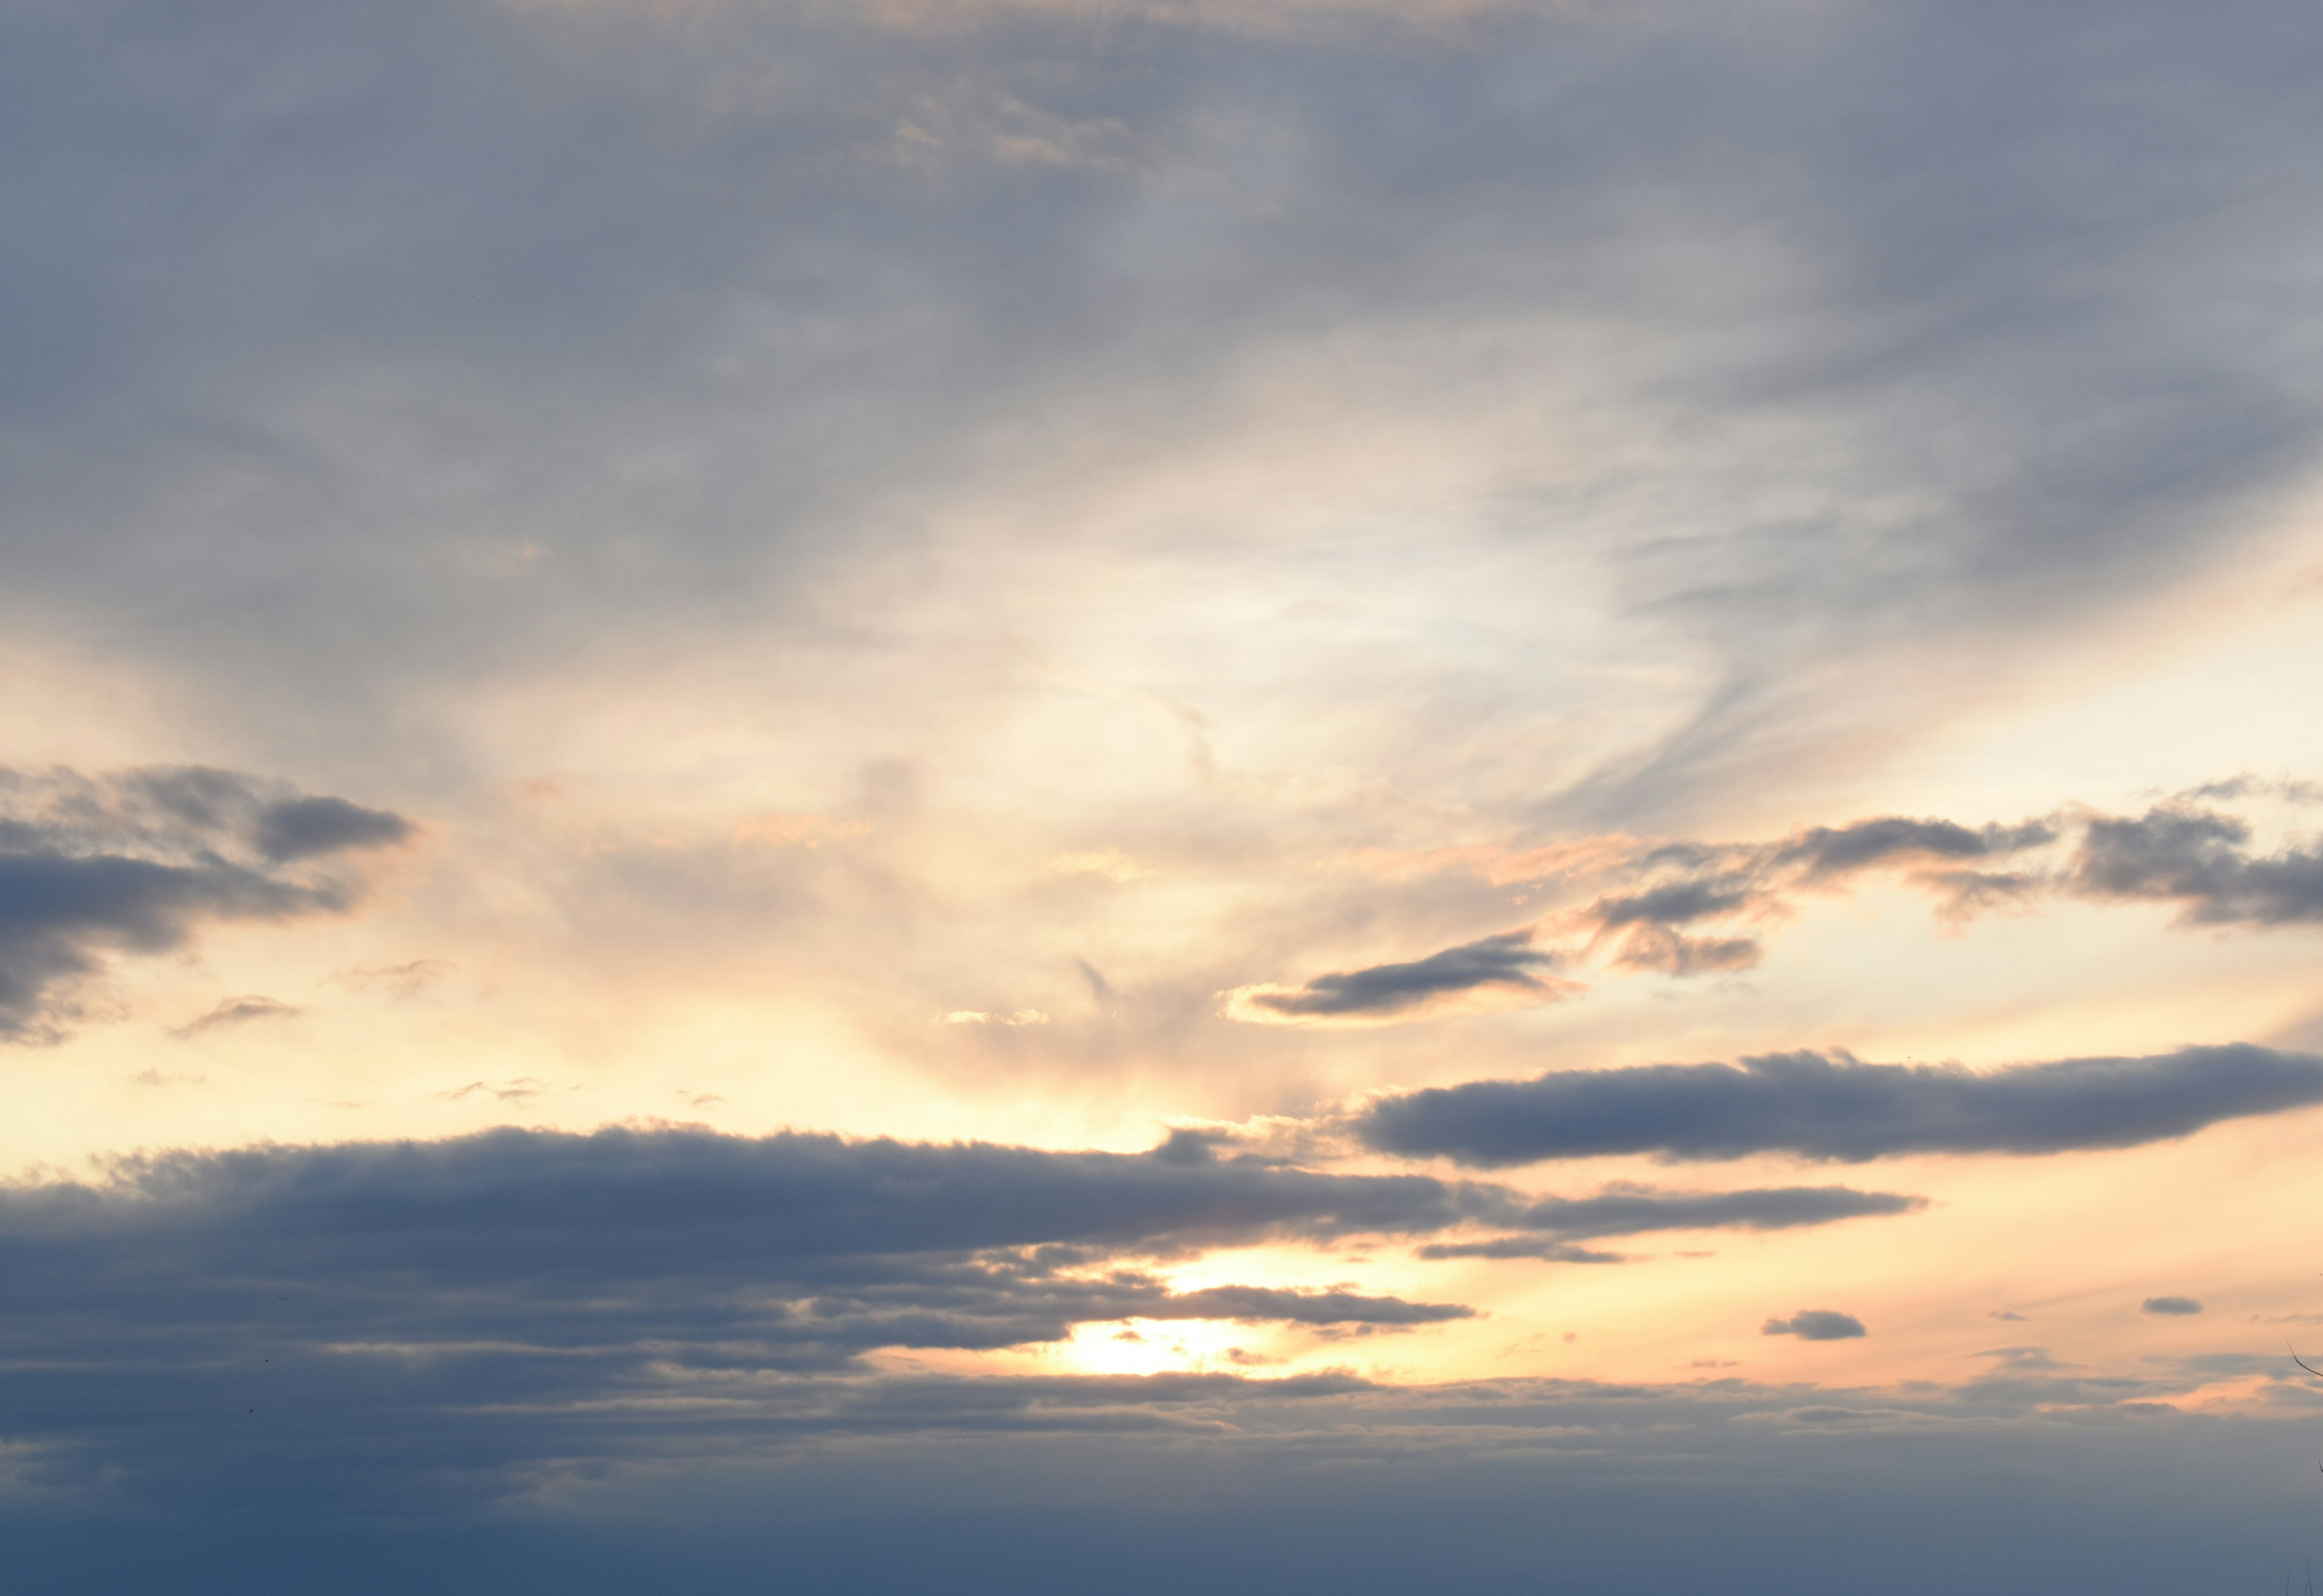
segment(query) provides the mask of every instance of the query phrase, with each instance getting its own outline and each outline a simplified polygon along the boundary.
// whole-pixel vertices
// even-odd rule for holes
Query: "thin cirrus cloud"
[[[65,1033],[75,1013],[68,994],[72,981],[98,973],[108,952],[156,953],[185,947],[205,922],[277,920],[350,911],[360,896],[356,881],[314,868],[342,855],[401,843],[416,833],[408,819],[338,798],[300,794],[284,784],[206,767],[153,767],[92,776],[71,771],[0,772],[0,1041],[54,1041]],[[209,1018],[223,1024],[255,1014],[222,1012]]]
[[[1417,1250],[1417,1256],[1430,1260],[1476,1258],[1580,1262],[1620,1262],[1621,1256],[1579,1247],[1581,1240],[1666,1231],[1720,1229],[1767,1231],[1820,1225],[1856,1217],[1897,1215],[1924,1209],[1925,1198],[1900,1194],[1859,1191],[1841,1187],[1762,1188],[1714,1193],[1672,1193],[1644,1187],[1618,1186],[1586,1199],[1546,1198],[1503,1222],[1521,1225],[1530,1234],[1470,1242],[1428,1243]]]
[[[263,995],[249,995],[224,999],[210,1011],[172,1032],[179,1039],[188,1039],[207,1032],[262,1020],[295,1017],[303,1012],[300,1007]]]
[[[1716,1160],[1769,1151],[1841,1162],[1910,1153],[2043,1153],[2129,1147],[2182,1136],[2220,1121],[2323,1105],[2323,1057],[2237,1043],[2138,1058],[2072,1059],[1976,1074],[1958,1066],[1866,1063],[1844,1053],[1796,1052],[1753,1057],[1741,1061],[1550,1072],[1530,1080],[1474,1082],[1380,1099],[1355,1118],[1354,1133],[1374,1150],[1409,1157],[1441,1156],[1480,1168],[1614,1154],[1648,1154],[1673,1160]]]

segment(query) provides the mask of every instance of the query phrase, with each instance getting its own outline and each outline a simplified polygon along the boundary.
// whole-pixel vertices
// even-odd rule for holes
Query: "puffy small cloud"
[[[1825,1341],[1862,1337],[1868,1334],[1860,1320],[1846,1313],[1827,1309],[1797,1310],[1789,1319],[1769,1318],[1761,1325],[1762,1335],[1795,1335],[1803,1340]]]
[[[2204,1311],[2203,1303],[2188,1296],[2162,1295],[2147,1298],[2141,1305],[2141,1311],[2148,1315],[2165,1316],[2187,1316],[2199,1315]]]

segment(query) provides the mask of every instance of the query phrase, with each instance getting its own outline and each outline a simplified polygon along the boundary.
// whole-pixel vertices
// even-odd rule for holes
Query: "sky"
[[[2271,1591],[2322,1548],[2323,1270],[2323,14],[2287,0],[0,0],[0,1529],[50,1591]]]

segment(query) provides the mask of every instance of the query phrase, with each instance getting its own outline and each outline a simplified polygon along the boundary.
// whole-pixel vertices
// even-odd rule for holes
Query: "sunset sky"
[[[2286,0],[0,0],[0,1529],[49,1591],[1955,1591],[2264,1592],[2323,1546],[2323,12]]]

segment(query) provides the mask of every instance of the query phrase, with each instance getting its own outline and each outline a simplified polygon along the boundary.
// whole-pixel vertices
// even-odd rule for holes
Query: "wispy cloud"
[[[293,1017],[304,1012],[300,1007],[261,994],[224,999],[208,1013],[171,1032],[174,1036],[186,1040],[219,1028],[241,1025],[252,1021]]]
[[[1415,960],[1320,975],[1296,987],[1260,985],[1239,987],[1225,995],[1225,1011],[1231,1018],[1275,1023],[1367,1023],[1439,1012],[1481,995],[1507,1003],[1547,1003],[1584,990],[1580,984],[1548,974],[1562,962],[1555,952],[1531,946],[1531,932],[1520,931],[1494,935]]]

